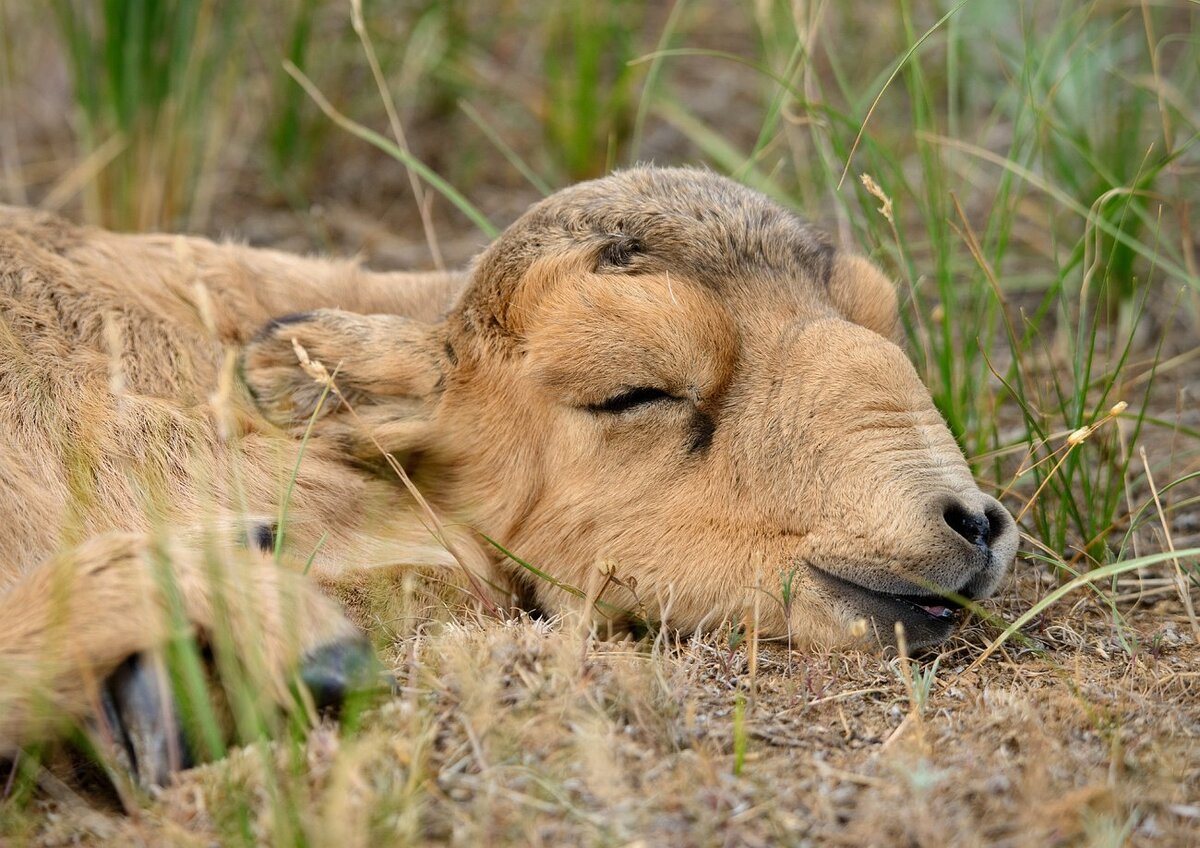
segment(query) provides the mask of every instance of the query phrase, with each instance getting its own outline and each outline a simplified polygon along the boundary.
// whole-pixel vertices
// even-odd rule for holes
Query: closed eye
[[[664,390],[651,387],[633,387],[625,390],[599,403],[590,404],[585,407],[587,411],[594,413],[619,414],[641,407],[665,401],[676,401],[681,399]]]

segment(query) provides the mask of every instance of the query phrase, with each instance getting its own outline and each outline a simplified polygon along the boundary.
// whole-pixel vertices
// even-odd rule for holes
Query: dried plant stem
[[[393,136],[401,149],[411,152],[394,102],[378,61],[372,42],[365,28],[362,12],[362,0],[351,0],[351,14],[352,26],[362,45],[375,83],[385,109]],[[434,264],[438,270],[446,270],[431,214],[431,197],[427,197],[416,171],[406,162],[405,167],[421,220],[424,233]]]
[[[1115,419],[1124,412],[1127,407],[1126,402],[1120,401],[1112,407],[1104,417],[1092,424],[1077,429],[1067,436],[1065,450],[1038,487],[1019,512],[1015,519],[1018,524],[1031,507],[1073,450],[1085,441],[1101,426],[1111,420]],[[1048,457],[1019,473],[1026,473],[1049,458]]]
[[[115,133],[85,156],[78,164],[63,175],[40,202],[39,207],[48,211],[57,212],[63,209],[72,199],[95,181],[98,175],[114,161],[128,147],[127,138],[120,133]]]
[[[340,365],[331,374],[320,361],[311,359],[304,347],[293,337],[291,343],[302,368],[314,381],[327,387],[342,403],[417,503],[433,536],[456,560],[476,597],[488,612],[497,618],[505,617],[497,605],[488,598],[477,575],[472,571],[440,519],[395,457],[383,447],[336,383],[335,376]]]
[[[1154,482],[1150,466],[1144,446],[1139,446],[1139,453],[1147,480],[1163,531],[1167,547],[1173,555],[1176,551],[1169,524],[1166,519],[1160,500],[1158,490]],[[1176,586],[1194,634],[1200,638],[1200,627],[1191,598],[1187,580],[1184,574],[1178,557],[1173,556],[1171,560],[1175,570]]]
[[[593,622],[590,617],[590,611],[598,609],[598,604],[609,585],[613,582],[616,571],[616,565],[614,561],[605,559],[597,563],[597,573],[593,575],[590,581],[590,587],[586,593],[578,624],[578,633],[580,641],[580,652],[579,661],[581,666],[586,661],[593,631]],[[609,629],[611,633],[611,620]]]
[[[839,191],[850,170],[854,156],[865,134],[867,126],[889,87],[901,72],[910,59],[927,39],[971,0],[961,0],[958,4],[949,10],[935,23],[907,50],[882,86],[869,107],[846,157],[845,165],[837,184]]]
[[[444,196],[477,226],[490,239],[499,235],[499,230],[461,193],[407,150],[397,145],[378,133],[349,118],[336,109],[308,77],[294,63],[284,60],[283,69],[298,82],[323,113],[346,131],[382,150],[413,170],[433,188]]]
[[[925,743],[925,732],[922,713],[923,705],[918,695],[911,667],[911,659],[908,646],[906,632],[904,625],[900,620],[894,624],[898,657],[902,678],[908,695],[910,711],[909,716],[916,729],[919,742],[924,749]]]

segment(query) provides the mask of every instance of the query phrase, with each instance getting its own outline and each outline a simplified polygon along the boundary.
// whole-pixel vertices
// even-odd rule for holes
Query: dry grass
[[[1050,608],[1022,647],[1008,646],[976,671],[964,671],[995,630],[973,623],[937,655],[918,659],[917,680],[938,664],[918,726],[898,660],[860,652],[788,657],[780,645],[760,645],[752,674],[746,650],[712,638],[643,644],[582,640],[568,623],[535,621],[444,623],[398,640],[387,649],[402,690],[397,697],[365,714],[352,734],[322,725],[302,746],[264,742],[181,776],[176,784],[124,815],[64,793],[38,803],[43,814],[15,838],[45,844],[210,844],[249,840],[339,846],[434,842],[454,844],[755,845],[793,844],[916,845],[1191,844],[1200,822],[1195,793],[1200,770],[1200,658],[1177,599],[1150,606],[1123,604],[1120,628],[1101,599],[1081,597]],[[1026,608],[1054,580],[1049,574],[1024,565],[1013,579],[1001,614]],[[745,766],[735,775],[735,703],[745,701]]]

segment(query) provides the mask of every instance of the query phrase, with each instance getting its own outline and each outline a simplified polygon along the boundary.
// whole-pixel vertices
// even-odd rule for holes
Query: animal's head
[[[291,338],[328,365],[343,363],[338,382],[359,414],[332,407],[317,429],[361,458],[382,446],[406,458],[439,509],[475,527],[560,582],[585,589],[595,584],[598,562],[611,562],[624,583],[635,577],[637,599],[624,586],[610,585],[603,598],[631,610],[640,603],[682,629],[743,615],[757,592],[760,627],[803,644],[833,646],[855,642],[855,622],[866,619],[884,640],[902,620],[912,644],[930,644],[951,633],[955,615],[940,591],[978,600],[994,591],[1016,553],[1017,531],[1006,509],[976,487],[965,459],[896,339],[897,309],[893,287],[869,262],[834,248],[824,236],[760,195],[718,176],[695,170],[636,169],[567,189],[533,207],[480,257],[465,292],[443,322],[429,326],[396,316],[317,312],[264,332],[246,354],[247,377],[267,416],[302,430],[320,390],[297,366]],[[499,566],[544,608],[562,608],[570,599],[564,591],[497,556]]]

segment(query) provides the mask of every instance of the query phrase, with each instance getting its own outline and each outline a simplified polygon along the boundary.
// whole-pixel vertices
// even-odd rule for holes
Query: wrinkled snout
[[[779,392],[780,404],[793,409],[771,448],[794,457],[786,480],[795,514],[805,513],[800,555],[829,599],[851,619],[870,617],[880,635],[891,634],[896,621],[904,622],[912,645],[936,642],[952,629],[958,606],[946,596],[977,600],[994,593],[1015,556],[1019,537],[1012,517],[996,499],[981,492],[973,479],[967,461],[904,352],[879,335],[843,321],[817,321],[796,336],[786,357],[789,366]]]

